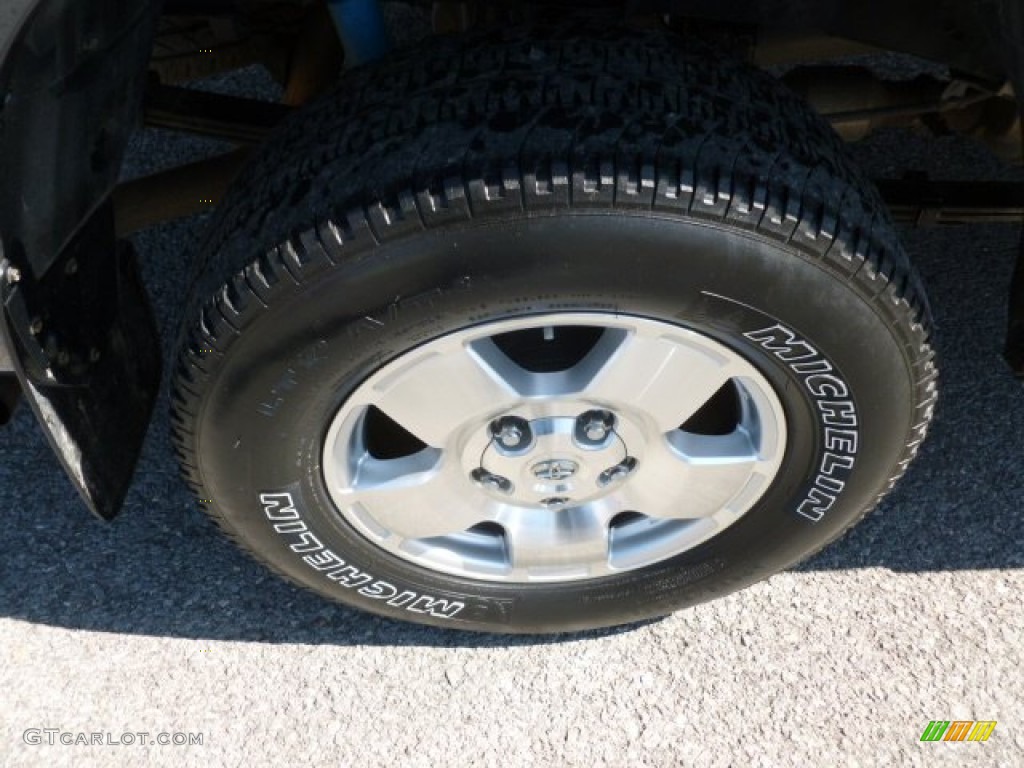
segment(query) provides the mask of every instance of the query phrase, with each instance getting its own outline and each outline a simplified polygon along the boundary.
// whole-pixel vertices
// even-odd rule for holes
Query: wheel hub
[[[477,486],[494,499],[524,507],[559,509],[595,500],[609,493],[612,480],[626,477],[637,464],[621,434],[614,429],[619,420],[612,412],[587,410],[576,416],[548,416],[530,419],[517,415],[502,416],[485,428],[491,439],[481,453],[477,453],[475,441],[470,443],[463,459],[469,476]],[[560,407],[568,414],[581,405],[567,402]],[[641,434],[636,427],[626,428],[626,433]]]

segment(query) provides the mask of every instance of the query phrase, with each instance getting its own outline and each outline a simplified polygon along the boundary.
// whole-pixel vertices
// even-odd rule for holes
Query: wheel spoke
[[[757,457],[745,433],[739,430],[725,436],[699,436],[676,432],[657,446],[652,446],[633,476],[629,478],[621,493],[625,508],[653,517],[684,519],[704,518],[714,516],[745,487],[758,463]]]
[[[505,371],[498,372],[490,360],[485,360],[466,345],[456,345],[451,350],[427,352],[416,356],[414,360],[376,383],[373,388],[373,404],[409,432],[428,445],[441,448],[457,427],[467,421],[500,409],[502,405],[514,401],[518,393],[505,377]]]
[[[557,511],[537,510],[528,515],[521,515],[504,522],[509,556],[514,574],[541,574],[545,571],[558,572],[564,577],[564,570],[576,566],[584,576],[590,567],[602,568],[607,562],[609,541],[607,520],[601,515],[585,507]]]
[[[403,473],[386,466],[405,463],[408,459],[383,461],[367,458],[360,468],[360,478],[352,488],[341,490],[339,496],[350,508],[360,504],[376,523],[402,539],[414,539],[458,533],[486,520],[488,503],[483,498],[477,499],[470,486],[459,476],[457,468],[449,463],[417,471]]]
[[[585,386],[587,396],[602,400],[611,405],[627,403],[647,413],[663,434],[676,429],[700,409],[736,372],[728,358],[691,343],[683,330],[678,335],[666,336],[643,335],[637,333],[607,334],[580,365],[581,370],[597,370]]]

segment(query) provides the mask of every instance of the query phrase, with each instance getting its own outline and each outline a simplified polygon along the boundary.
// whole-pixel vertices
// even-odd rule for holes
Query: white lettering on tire
[[[292,495],[288,492],[260,493],[260,501],[266,517],[277,533],[285,537],[292,551],[303,555],[302,559],[306,565],[331,580],[366,597],[383,601],[389,606],[441,618],[454,618],[465,606],[464,602],[422,594],[407,590],[400,591],[397,587],[349,564],[330,549],[324,546],[318,537],[310,531],[296,509]]]
[[[758,330],[745,333],[746,338],[758,344],[788,366],[801,380],[806,390],[814,401],[819,412],[823,431],[823,453],[816,476],[805,497],[797,507],[797,513],[814,522],[819,522],[835,503],[855,465],[859,443],[858,416],[848,385],[831,363],[814,347],[781,323]]]

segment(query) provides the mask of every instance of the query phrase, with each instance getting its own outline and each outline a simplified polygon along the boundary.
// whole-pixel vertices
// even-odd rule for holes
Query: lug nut
[[[614,483],[621,481],[633,472],[637,465],[637,460],[633,457],[627,456],[618,464],[603,471],[599,476],[597,482],[601,487],[605,487]]]
[[[518,417],[508,416],[496,420],[490,424],[490,432],[499,447],[507,451],[521,451],[529,446],[533,438],[531,428],[526,420]]]
[[[578,443],[585,447],[593,447],[603,444],[615,427],[615,415],[605,410],[593,410],[586,412],[576,419],[575,436]]]
[[[482,467],[479,467],[471,472],[471,477],[475,483],[484,489],[509,494],[513,491],[514,487],[510,480],[502,476],[490,472]]]
[[[571,502],[571,499],[564,497],[550,497],[542,500],[540,503],[546,507],[553,508],[561,507]]]

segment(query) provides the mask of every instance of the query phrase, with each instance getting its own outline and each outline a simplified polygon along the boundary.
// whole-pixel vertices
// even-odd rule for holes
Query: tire
[[[541,633],[610,626],[655,617],[735,591],[789,566],[831,542],[875,505],[902,475],[925,435],[937,391],[927,303],[878,195],[849,160],[832,130],[776,80],[663,32],[562,27],[433,40],[371,68],[356,69],[330,94],[287,123],[231,191],[208,234],[183,330],[173,389],[174,438],[185,477],[216,522],[240,545],[283,576],[330,599],[392,618],[468,630]]]

